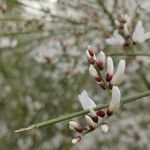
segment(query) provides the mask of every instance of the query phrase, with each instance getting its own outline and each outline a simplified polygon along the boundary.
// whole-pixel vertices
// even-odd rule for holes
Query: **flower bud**
[[[107,113],[110,117],[109,113],[113,112],[114,111],[119,108],[120,105],[121,95],[119,88],[117,86],[113,86],[112,91],[112,96],[109,107]]]
[[[75,130],[80,133],[84,131],[83,130],[79,124],[73,121],[70,121],[69,123],[69,127],[71,130]]]
[[[101,126],[102,131],[106,133],[108,132],[108,128],[109,129],[107,124],[105,123],[104,122]]]
[[[96,111],[96,114],[100,117],[104,117],[105,116],[105,112],[101,110],[97,110],[99,111]]]
[[[94,55],[94,52],[93,48],[89,45],[88,44],[87,50],[90,56],[93,57],[94,57],[95,53]]]
[[[101,80],[97,73],[97,72],[93,65],[90,65],[89,70],[90,75],[98,82],[102,81]]]
[[[95,129],[97,125],[92,119],[90,119],[92,118],[87,115],[85,115],[86,120],[89,125],[90,129],[93,130]]]
[[[81,136],[79,136],[75,137],[72,141],[72,144],[76,144],[80,142],[81,140]]]
[[[111,81],[111,84],[114,85],[118,85],[121,81],[123,77],[125,69],[125,61],[124,60],[120,60],[119,64],[118,65],[117,69]]]
[[[111,81],[111,80],[113,76],[114,70],[113,61],[111,57],[108,57],[107,60],[107,68],[106,81],[109,81],[107,82]]]
[[[89,109],[90,115],[93,121],[97,123],[98,121],[98,117],[96,113],[93,108],[91,108]]]
[[[104,69],[105,63],[105,54],[102,50],[98,55],[96,61],[96,63],[99,69],[102,70]]]

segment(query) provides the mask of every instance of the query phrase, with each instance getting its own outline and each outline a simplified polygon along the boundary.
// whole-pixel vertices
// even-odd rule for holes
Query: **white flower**
[[[121,81],[123,77],[125,69],[125,60],[120,60],[120,61],[118,65],[117,69],[111,81],[111,84],[114,85],[118,85]]]
[[[96,61],[97,65],[101,71],[104,67],[105,65],[105,53],[103,51],[99,51],[101,52],[97,55]]]
[[[150,13],[150,1],[148,0],[144,2],[142,2],[144,3],[140,5],[141,8],[147,12]]]
[[[106,133],[108,132],[108,128],[109,129],[107,124],[105,123],[104,122],[101,126],[102,131]]]
[[[106,81],[110,81],[112,78],[114,71],[113,61],[111,57],[108,57],[107,60],[107,70]]]
[[[120,105],[121,95],[119,88],[117,86],[113,86],[112,91],[112,96],[109,107],[109,111],[114,111],[119,108]]]
[[[76,144],[80,142],[81,138],[81,136],[78,136],[76,137],[72,140],[73,145],[74,144]]]
[[[96,107],[96,105],[93,100],[89,97],[87,92],[84,90],[81,94],[80,96],[79,94],[79,99],[82,106],[84,110],[85,110]]]
[[[113,32],[113,36],[110,38],[106,39],[106,43],[113,46],[120,46],[124,45],[125,41],[123,37],[119,34],[118,30],[116,30]]]
[[[135,29],[132,35],[132,40],[137,43],[142,43],[146,40],[150,38],[150,32],[144,33],[144,29],[143,24],[141,20],[139,20],[136,25],[135,28]]]

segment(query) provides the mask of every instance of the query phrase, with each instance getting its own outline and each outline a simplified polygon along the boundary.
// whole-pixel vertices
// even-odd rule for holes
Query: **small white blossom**
[[[108,125],[105,123],[101,125],[101,128],[103,132],[107,133],[109,128],[108,129]]]
[[[81,94],[80,96],[79,94],[79,99],[82,106],[84,110],[85,110],[96,107],[96,105],[93,100],[89,97],[87,92],[84,90]]]
[[[125,67],[125,60],[120,60],[119,64],[118,65],[117,69],[111,81],[111,84],[114,85],[118,85],[122,80],[124,75]]]
[[[113,61],[111,57],[108,57],[107,60],[107,70],[106,81],[110,81],[112,78],[114,71]]]
[[[142,43],[146,40],[150,38],[150,32],[144,33],[144,29],[143,24],[141,20],[139,20],[136,25],[135,28],[135,29],[132,35],[132,40],[137,43]]]
[[[112,91],[112,97],[110,102],[109,109],[110,111],[114,111],[119,108],[120,104],[121,97],[121,93],[118,87],[117,86],[113,86]]]
[[[106,43],[113,46],[120,46],[124,45],[125,41],[123,37],[119,34],[118,30],[116,30],[113,32],[113,36],[110,38],[106,39]]]

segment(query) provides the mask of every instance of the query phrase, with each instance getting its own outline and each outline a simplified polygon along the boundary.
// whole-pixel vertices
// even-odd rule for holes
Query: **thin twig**
[[[22,128],[18,130],[15,130],[16,133],[19,132],[29,131],[30,130],[43,127],[45,126],[49,126],[60,122],[65,121],[69,119],[70,119],[83,115],[87,114],[90,111],[86,110],[81,110],[83,111],[80,111],[73,113],[58,117],[58,118],[51,119],[46,121],[34,124],[26,128]],[[121,106],[123,105],[139,99],[150,95],[150,89],[149,91],[143,92],[139,94],[125,98],[124,97],[121,101]],[[98,104],[100,105],[96,105],[98,106],[93,109],[96,110],[107,108],[110,105],[106,104],[102,105],[103,104]]]

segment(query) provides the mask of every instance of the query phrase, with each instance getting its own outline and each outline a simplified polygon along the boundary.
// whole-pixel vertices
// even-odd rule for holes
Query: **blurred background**
[[[85,52],[88,44],[92,45],[97,53],[102,50],[107,54],[112,55],[115,66],[121,58],[125,58],[127,61],[126,75],[124,81],[120,87],[122,93],[122,97],[133,95],[150,89],[150,61],[149,57],[143,56],[129,57],[123,55],[119,56],[115,54],[124,52],[124,48],[111,47],[105,43],[105,39],[111,36],[115,28],[115,24],[114,20],[118,18],[121,14],[126,14],[130,16],[132,20],[132,27],[134,27],[137,20],[141,19],[144,23],[144,27],[146,31],[150,31],[150,18],[148,13],[138,7],[142,1],[138,0],[72,0],[0,0],[0,149],[3,150],[68,150],[127,150],[146,150],[150,149],[150,103],[149,98],[143,98],[143,100],[131,103],[124,106],[118,116],[112,118],[110,125],[110,130],[106,135],[99,129],[84,137],[78,145],[72,145],[71,141],[75,133],[69,130],[67,122],[61,123],[40,129],[18,134],[13,130],[32,124],[73,112],[77,111],[82,109],[77,96],[85,89],[96,103],[108,103],[107,93],[100,89],[93,79],[89,76],[88,69],[88,65]],[[138,53],[150,53],[150,42],[147,41],[141,45],[137,45],[133,48]],[[80,117],[73,119],[78,121],[85,118]]]

